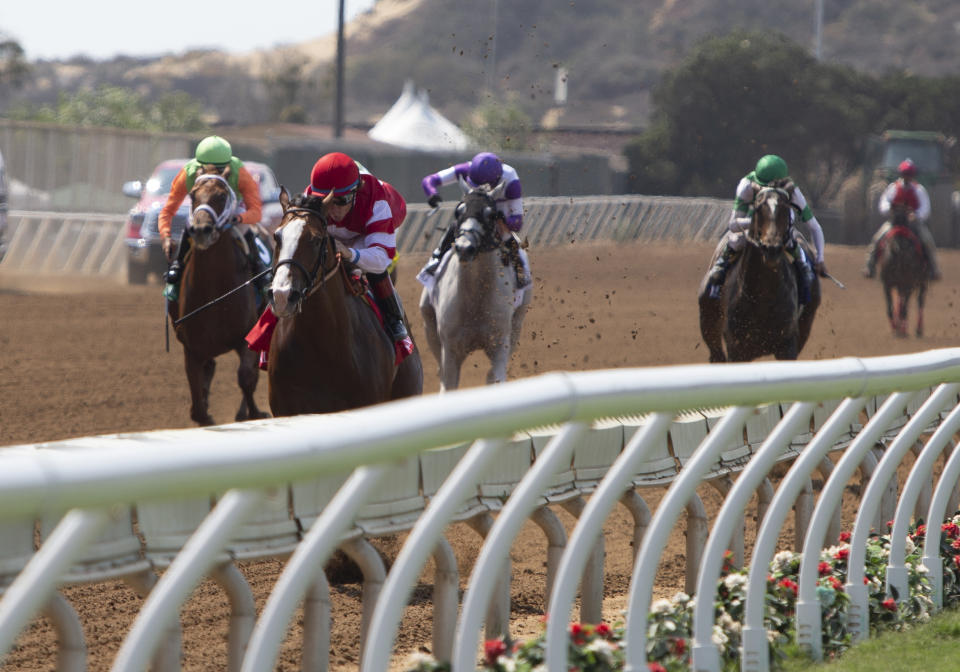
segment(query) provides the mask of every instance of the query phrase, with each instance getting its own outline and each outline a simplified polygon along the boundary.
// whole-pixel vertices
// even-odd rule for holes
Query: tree
[[[630,164],[631,188],[636,192],[727,197],[738,179],[751,169],[759,157],[770,152],[782,155],[789,163],[793,175],[803,183],[805,193],[814,200],[827,195],[858,159],[864,139],[865,120],[874,106],[866,91],[867,81],[849,69],[818,63],[801,47],[780,34],[741,31],[700,42],[680,66],[668,72],[654,90],[653,101],[655,109],[650,129],[625,149]]]
[[[14,86],[20,86],[30,72],[30,67],[25,58],[24,51],[19,43],[13,39],[0,32],[0,84],[10,84]]]
[[[17,105],[8,110],[7,116],[14,119],[50,122],[66,125],[111,127],[164,132],[204,132],[208,129],[199,104],[185,92],[172,92],[163,94],[154,101],[149,101],[141,94],[131,89],[111,86],[102,86],[95,91],[81,91],[71,95],[61,94],[56,107],[44,106]]]

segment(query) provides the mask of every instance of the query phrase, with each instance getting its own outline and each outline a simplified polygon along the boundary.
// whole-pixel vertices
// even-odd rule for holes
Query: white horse
[[[454,211],[458,228],[454,244],[444,257],[433,278],[417,276],[426,285],[419,300],[427,341],[439,364],[441,392],[458,388],[462,363],[473,351],[484,350],[492,366],[487,375],[487,384],[506,381],[510,356],[517,343],[528,306],[532,297],[532,283],[518,289],[516,271],[509,262],[497,225],[495,193],[479,187],[468,192]],[[521,249],[527,278],[532,278],[525,254]]]

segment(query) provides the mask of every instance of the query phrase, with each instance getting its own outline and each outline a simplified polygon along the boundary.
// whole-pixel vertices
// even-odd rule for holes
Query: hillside
[[[649,113],[650,92],[664,70],[678,63],[697,40],[738,28],[779,30],[803,46],[814,44],[814,0],[665,0],[625,3],[620,0],[521,0],[487,3],[451,3],[444,0],[380,0],[371,11],[347,25],[346,113],[349,124],[370,124],[394,102],[407,78],[430,91],[431,103],[454,121],[463,121],[479,104],[508,101],[522,109],[534,123],[566,126],[633,127],[642,126]],[[152,94],[181,89],[203,100],[212,117],[242,125],[286,118],[320,124],[333,118],[334,34],[304,44],[236,56],[206,51],[172,55],[157,59],[121,58],[105,61],[34,62],[34,78],[20,90],[0,89],[0,112],[18,101],[53,102],[59,92],[106,83],[131,87]],[[874,74],[894,68],[928,76],[953,74],[960,59],[960,4],[952,0],[833,0],[824,3],[822,58]],[[567,71],[568,104],[554,106],[557,72]]]

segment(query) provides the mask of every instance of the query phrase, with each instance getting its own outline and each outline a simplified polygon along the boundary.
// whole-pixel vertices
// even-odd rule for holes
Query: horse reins
[[[306,290],[298,301],[298,313],[301,309],[302,303],[318,289],[324,286],[326,282],[336,274],[340,268],[342,259],[340,253],[336,253],[336,263],[328,270],[323,268],[327,257],[329,233],[324,230],[324,243],[313,268],[310,272],[299,262],[292,258],[279,260],[275,264],[275,269],[285,265],[291,266],[301,273],[305,280]],[[324,219],[322,214],[309,208],[301,207],[291,207],[284,211],[284,216],[288,213],[298,213],[316,216]],[[319,275],[321,271],[324,271],[323,276]]]
[[[799,212],[800,210],[792,201],[790,193],[785,189],[778,187],[764,187],[755,194],[753,202],[754,206],[760,199],[761,195],[767,192],[773,192],[786,199],[789,207]],[[752,236],[750,228],[743,231],[744,237],[749,243],[755,247],[763,247],[763,243]],[[785,247],[790,237],[790,230],[793,226],[792,222],[787,226],[787,230],[784,234],[783,240],[780,244],[780,248]],[[754,217],[756,217],[756,207],[754,210]]]

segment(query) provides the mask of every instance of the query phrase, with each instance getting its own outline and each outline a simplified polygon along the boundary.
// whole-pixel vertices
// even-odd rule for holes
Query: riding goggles
[[[331,204],[338,206],[344,206],[353,204],[355,200],[357,191],[358,190],[354,189],[346,193],[341,196],[334,196],[331,200]]]

